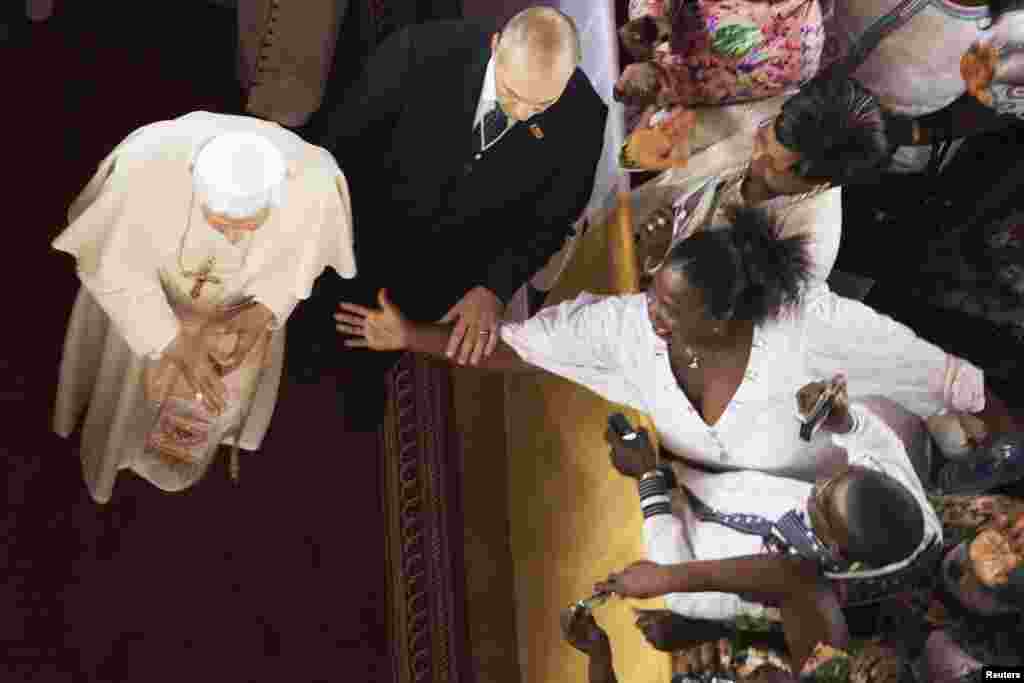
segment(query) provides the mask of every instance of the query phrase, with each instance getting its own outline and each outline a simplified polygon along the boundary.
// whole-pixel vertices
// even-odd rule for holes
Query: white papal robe
[[[173,467],[147,451],[144,443],[158,413],[145,397],[144,371],[177,335],[180,325],[206,320],[216,304],[250,296],[274,312],[273,332],[263,371],[258,371],[264,356],[258,349],[225,382],[236,405],[218,420],[213,444],[232,441],[244,421],[238,445],[245,450],[258,450],[270,423],[282,371],[285,322],[299,300],[309,297],[315,278],[329,265],[345,278],[355,277],[348,184],[332,156],[276,124],[248,117],[195,112],[174,120],[159,122],[138,129],[113,150],[69,210],[69,226],[52,244],[75,257],[82,284],[67,328],[54,421],[55,433],[68,438],[85,413],[80,451],[85,482],[97,503],[109,501],[118,470],[130,469],[166,491],[182,490],[200,478],[213,456],[192,467]],[[288,169],[282,203],[259,229],[234,244],[206,223],[192,188],[191,164],[201,145],[219,133],[246,131],[264,135],[283,153]],[[184,277],[181,270],[196,270],[207,256],[217,256],[213,274],[220,283],[206,283],[196,301],[186,294],[194,280]]]

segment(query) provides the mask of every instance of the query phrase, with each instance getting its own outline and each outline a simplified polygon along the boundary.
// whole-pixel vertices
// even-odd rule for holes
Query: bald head
[[[580,42],[573,20],[558,10],[546,7],[534,7],[522,11],[509,20],[502,32],[493,36],[492,45],[495,59],[496,83],[499,100],[506,112],[515,119],[524,120],[550,107],[561,95],[581,58]]]
[[[581,60],[581,48],[576,26],[572,19],[557,9],[545,7],[534,7],[521,11],[509,20],[500,35],[497,52],[498,59],[507,63],[511,61],[522,62],[539,70],[561,71],[570,73]]]

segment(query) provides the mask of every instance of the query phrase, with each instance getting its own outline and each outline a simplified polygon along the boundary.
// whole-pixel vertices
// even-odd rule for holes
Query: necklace
[[[786,220],[790,211],[802,203],[830,189],[830,185],[826,183],[817,186],[806,192],[795,195],[780,195],[755,204],[749,202],[743,197],[742,188],[750,170],[751,163],[747,162],[726,170],[719,175],[720,180],[708,207],[702,217],[697,223],[697,227],[691,230],[690,234],[709,228],[715,221],[719,211],[723,209],[747,206],[757,206],[769,211],[781,222]],[[672,220],[673,224],[678,211],[678,207],[672,206]]]
[[[716,326],[713,330],[714,334],[719,337],[719,341],[716,345],[717,348],[706,348],[698,352],[692,345],[683,344],[682,348],[687,360],[687,369],[699,369],[709,357],[716,360],[722,360],[728,357],[738,349],[744,342],[746,333],[742,328],[728,330]],[[755,337],[751,337],[751,344],[756,345]],[[756,327],[752,334],[756,335]]]
[[[183,252],[187,237],[190,231],[192,214],[195,206],[195,191],[193,187],[190,200],[186,228],[179,243],[178,256],[178,267],[183,277],[197,280],[190,293],[192,300],[198,299],[205,284],[221,284],[221,279],[212,275],[212,271],[216,264],[216,256],[208,256],[197,270],[186,270],[183,261]]]
[[[783,219],[788,212],[797,205],[822,193],[831,188],[830,183],[823,183],[806,192],[793,195],[779,195],[755,204],[746,201],[742,194],[742,187],[750,171],[751,163],[748,162],[722,174],[733,182],[727,193],[729,202],[739,205],[762,206],[768,209],[779,213],[779,218]]]

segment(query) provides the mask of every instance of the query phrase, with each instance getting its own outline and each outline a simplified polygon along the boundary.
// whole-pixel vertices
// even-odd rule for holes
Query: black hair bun
[[[665,260],[665,266],[682,272],[690,285],[701,291],[706,317],[716,320],[746,320],[759,324],[779,316],[783,308],[797,304],[811,273],[811,262],[807,250],[807,236],[781,237],[774,217],[761,208],[743,208],[735,211],[731,226],[718,230],[702,230],[672,246]]]
[[[742,277],[738,277],[734,317],[759,321],[777,316],[782,309],[796,304],[811,274],[811,263],[807,248],[807,237],[803,235],[785,238],[781,236],[779,227],[764,210],[742,208],[736,210],[730,235],[738,257]]]

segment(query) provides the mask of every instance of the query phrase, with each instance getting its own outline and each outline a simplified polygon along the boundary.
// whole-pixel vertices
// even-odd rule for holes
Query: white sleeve
[[[308,181],[321,189],[319,200],[306,206],[292,207],[297,213],[290,215],[296,222],[290,231],[277,236],[278,242],[273,245],[273,254],[247,288],[247,292],[275,315],[269,329],[275,330],[283,327],[299,302],[310,297],[315,280],[328,266],[333,267],[340,277],[351,279],[356,275],[352,238],[352,221],[347,182],[338,170],[336,174],[310,174]],[[317,148],[329,170],[337,168],[329,154],[324,150]]]
[[[162,288],[158,282],[155,289],[149,289],[141,292],[126,290],[102,292],[90,287],[87,281],[83,279],[83,283],[109,317],[122,337],[137,356],[144,357],[157,358],[177,336],[179,331],[179,322],[167,301]]]
[[[629,352],[633,350],[632,357],[636,357],[638,333],[629,309],[632,297],[601,297],[585,292],[573,300],[543,309],[531,318],[521,323],[504,324],[501,328],[502,340],[514,350],[523,361],[586,387],[610,401],[627,405],[648,413],[640,381],[635,380]]]
[[[711,592],[695,593],[672,593],[664,596],[666,608],[675,613],[688,618],[722,621],[731,621],[740,616],[760,618],[767,614],[767,608],[763,605],[746,601],[734,594]],[[673,513],[656,514],[644,520],[643,535],[647,557],[650,561],[663,565],[681,564],[695,559],[687,542],[683,522]]]
[[[849,465],[865,467],[891,476],[912,489],[922,489],[921,484],[901,440],[885,422],[864,406],[853,405],[849,408],[856,427],[846,434],[834,434],[831,439],[838,446],[846,450]]]
[[[298,303],[298,298],[282,284],[273,282],[267,283],[261,282],[250,286],[249,290],[255,300],[268,308],[273,313],[274,318],[269,327],[272,331],[283,327]]]
[[[925,527],[925,536],[922,547],[932,538],[942,538],[942,525],[908,456],[901,440],[885,422],[866,407],[853,405],[850,410],[855,420],[855,428],[845,435],[833,434],[832,439],[835,444],[846,450],[849,465],[863,467],[884,473],[896,480],[913,495],[921,510]]]
[[[811,258],[812,272],[809,287],[813,287],[826,281],[834,266],[838,253],[842,230],[841,188],[834,188],[796,206],[785,217],[782,227],[782,237],[805,235],[809,238],[808,250]]]
[[[978,412],[984,408],[984,375],[978,368],[917,336],[911,329],[857,301],[836,295],[822,284],[807,296],[803,307],[804,349],[808,370],[817,377],[828,378],[839,372],[845,372],[852,396],[881,395],[897,402],[918,416],[927,417],[943,410]]]

